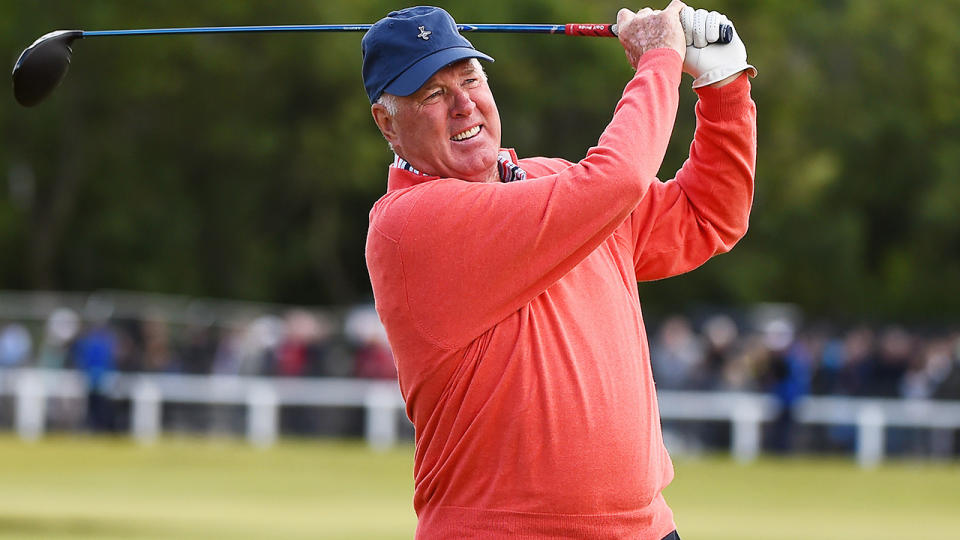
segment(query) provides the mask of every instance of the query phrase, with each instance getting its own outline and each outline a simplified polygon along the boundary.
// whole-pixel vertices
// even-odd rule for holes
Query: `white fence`
[[[278,439],[278,409],[284,406],[357,407],[365,410],[365,438],[374,448],[386,448],[396,443],[403,414],[403,404],[396,382],[329,378],[287,378],[150,374],[113,374],[107,384],[111,398],[131,400],[130,429],[134,439],[146,444],[155,440],[162,428],[162,403],[185,403],[219,405],[237,405],[246,407],[246,435],[251,444],[268,447]],[[884,458],[886,426],[934,429],[952,439],[954,430],[960,429],[960,402],[927,401],[813,396],[800,400],[795,411],[796,422],[809,424],[854,425],[857,431],[857,461],[864,467],[874,466]],[[665,420],[709,420],[729,422],[731,426],[731,453],[740,461],[754,460],[760,452],[762,425],[778,416],[779,404],[770,395],[753,393],[659,391],[660,415]],[[47,404],[51,398],[86,400],[87,382],[81,373],[69,370],[18,369],[0,371],[0,396],[12,396],[14,427],[20,437],[30,440],[40,438],[46,430]]]

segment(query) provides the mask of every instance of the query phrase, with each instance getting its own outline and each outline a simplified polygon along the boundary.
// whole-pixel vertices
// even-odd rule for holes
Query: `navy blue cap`
[[[375,103],[383,92],[399,96],[407,96],[415,92],[440,69],[454,62],[467,58],[478,58],[493,62],[493,58],[476,50],[470,42],[460,34],[452,16],[444,10],[436,7],[419,6],[392,12],[372,26],[362,39],[363,66],[362,71],[364,84],[371,103]]]

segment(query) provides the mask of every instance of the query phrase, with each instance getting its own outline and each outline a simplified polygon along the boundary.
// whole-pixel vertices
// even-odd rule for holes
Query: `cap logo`
[[[429,36],[433,33],[432,32],[425,29],[425,26],[419,26],[419,28],[418,28],[420,32],[421,33],[416,36],[417,37],[424,40],[425,41],[429,40]]]

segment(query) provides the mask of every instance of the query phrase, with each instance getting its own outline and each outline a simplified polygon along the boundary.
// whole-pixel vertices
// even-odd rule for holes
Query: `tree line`
[[[385,191],[386,168],[392,156],[372,122],[360,75],[360,33],[92,38],[75,42],[71,72],[49,100],[30,110],[16,106],[11,93],[0,103],[0,163],[6,184],[0,192],[0,288],[78,290],[110,288],[308,304],[347,304],[371,298],[363,256],[369,206]],[[779,1],[714,0],[696,6],[724,11],[735,23],[760,74],[752,86],[759,113],[757,185],[750,230],[738,247],[686,276],[640,286],[643,303],[651,311],[772,301],[796,303],[808,313],[827,316],[938,319],[960,315],[960,76],[957,72],[960,35],[953,26],[960,0],[916,4],[905,0]],[[470,41],[497,60],[486,67],[503,119],[503,142],[521,154],[580,159],[598,139],[631,72],[616,39],[472,33]],[[370,23],[402,5],[385,2],[145,2],[44,0],[0,4],[0,42],[11,66],[22,49],[49,30],[228,25]],[[546,23],[614,21],[619,2],[489,0],[483,3],[439,2],[461,22]],[[685,76],[675,133],[659,176],[666,181],[683,163],[693,131],[695,94]]]

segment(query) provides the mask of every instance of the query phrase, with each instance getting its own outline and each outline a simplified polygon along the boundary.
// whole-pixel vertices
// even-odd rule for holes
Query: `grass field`
[[[412,447],[376,454],[357,442],[286,442],[270,450],[258,450],[234,441],[168,440],[151,447],[139,447],[125,439],[52,438],[29,444],[5,435],[0,438],[0,538],[87,539],[390,539],[411,538],[416,522],[410,503]],[[721,457],[697,460],[677,460],[677,478],[667,493],[684,539],[754,539],[759,540],[960,538],[960,465],[896,464],[865,472],[842,460],[765,460],[744,467]]]

